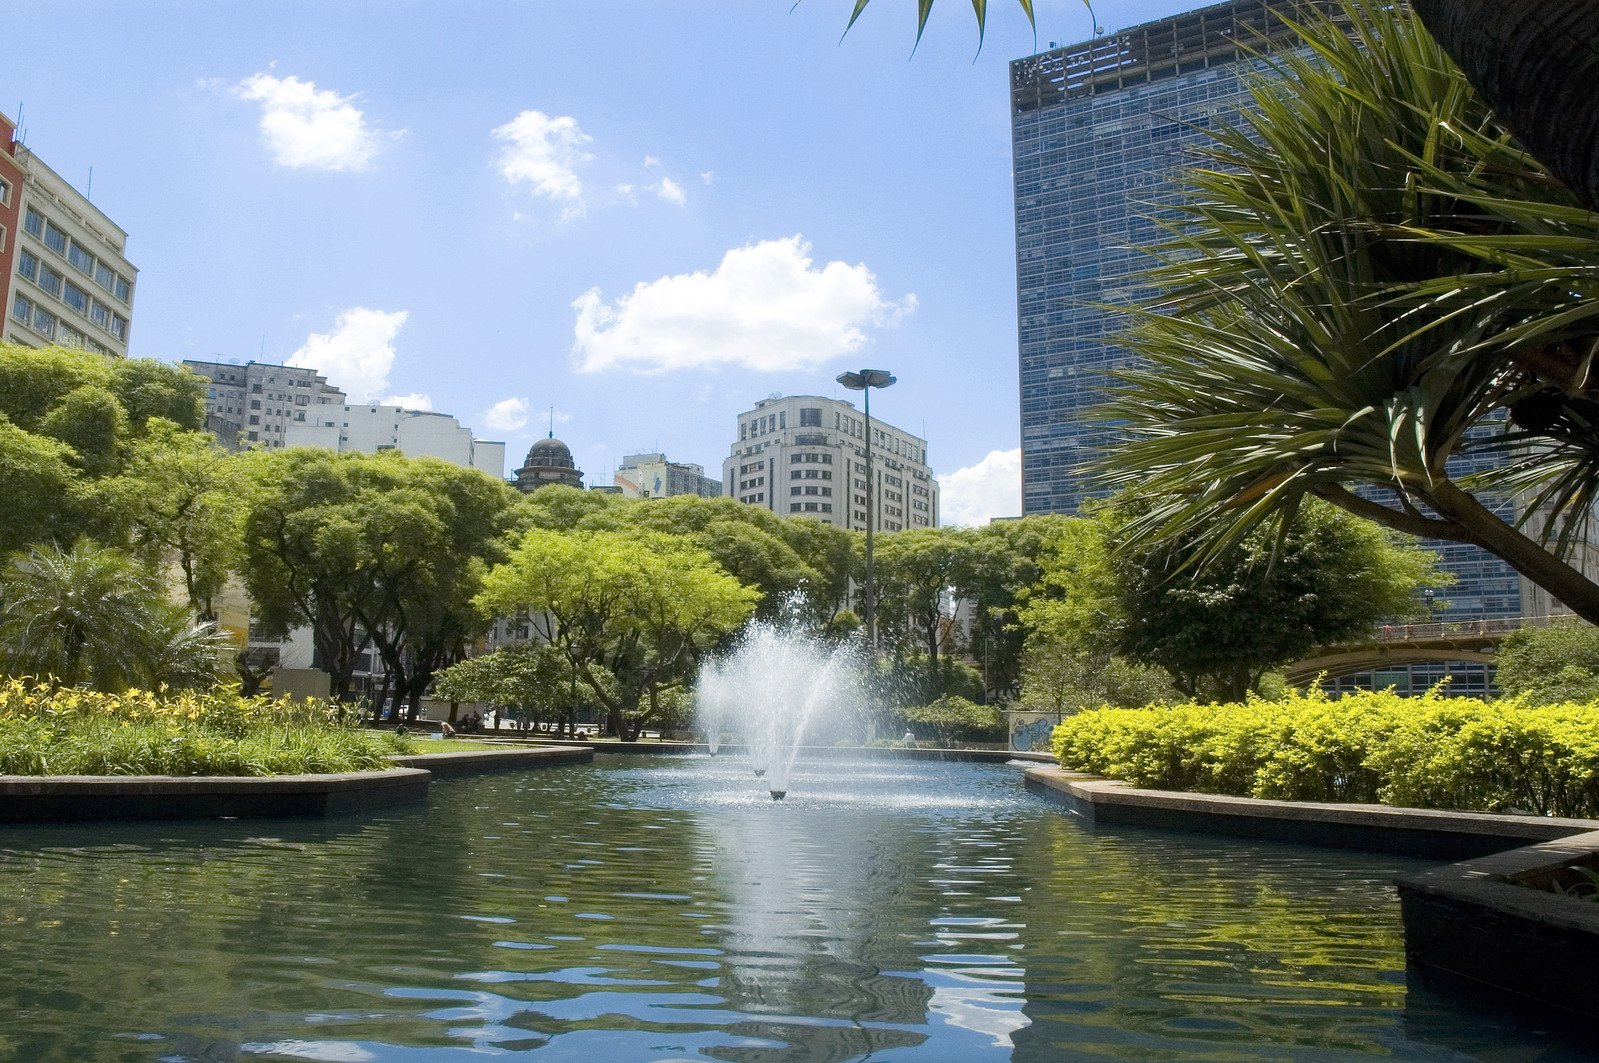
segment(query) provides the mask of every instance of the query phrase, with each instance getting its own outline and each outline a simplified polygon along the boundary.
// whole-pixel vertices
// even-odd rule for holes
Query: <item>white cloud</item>
[[[662,165],[659,159],[651,155],[646,154],[643,161],[645,168],[652,168],[659,167]]]
[[[682,187],[669,177],[663,177],[660,182],[652,187],[660,198],[676,205],[681,206],[686,203],[686,196]]]
[[[712,184],[714,180],[714,171],[708,170],[701,172],[700,177],[703,183],[708,186]]]
[[[518,397],[509,397],[491,406],[483,415],[484,424],[491,429],[508,432],[520,430],[529,423],[529,405],[526,399]]]
[[[431,397],[426,394],[413,392],[405,395],[391,395],[381,399],[381,405],[396,406],[409,410],[422,411],[426,412],[434,409]]]
[[[994,517],[1017,516],[1021,511],[1021,449],[993,450],[976,464],[940,477],[940,518],[943,525],[975,526],[985,524]]]
[[[585,210],[583,182],[576,170],[593,158],[582,149],[593,140],[579,128],[576,119],[569,116],[552,117],[536,110],[524,110],[510,121],[492,130],[493,137],[507,142],[498,159],[499,172],[512,187],[528,184],[534,193],[560,205],[565,218],[581,216]]]
[[[332,384],[346,391],[354,401],[369,401],[386,390],[390,371],[395,357],[394,339],[408,318],[408,311],[388,312],[359,307],[340,312],[331,333],[311,333],[303,346],[287,359],[287,365],[311,368],[325,375]]]
[[[259,126],[262,137],[277,164],[292,168],[344,171],[366,169],[387,139],[402,135],[397,133],[387,138],[374,130],[354,102],[356,96],[342,96],[331,90],[319,90],[313,81],[301,81],[293,75],[281,78],[260,72],[240,82],[233,88],[236,96],[260,104]]]
[[[867,327],[892,322],[915,307],[914,294],[897,303],[886,300],[867,266],[834,261],[814,269],[810,244],[798,235],[730,249],[715,270],[663,277],[636,285],[632,292],[607,305],[599,289],[591,289],[572,303],[576,314],[574,353],[583,372],[622,367],[648,372],[733,365],[768,372],[808,368],[861,349],[867,342]]]

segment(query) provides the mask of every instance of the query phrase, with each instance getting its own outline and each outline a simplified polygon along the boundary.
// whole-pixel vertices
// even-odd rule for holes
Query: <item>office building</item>
[[[1116,428],[1088,416],[1104,399],[1109,375],[1130,356],[1108,339],[1123,323],[1099,307],[1130,304],[1148,293],[1138,275],[1154,263],[1142,250],[1168,239],[1161,215],[1180,196],[1174,178],[1209,139],[1206,131],[1233,123],[1251,103],[1245,81],[1265,65],[1260,53],[1297,40],[1273,12],[1323,0],[1233,0],[1014,61],[1010,67],[1016,225],[1023,513],[1074,513],[1098,492],[1084,467],[1116,445]],[[1460,582],[1440,594],[1450,603],[1444,619],[1518,616],[1522,594],[1519,577],[1506,564],[1474,546],[1428,541]]]
[[[59,346],[80,348],[120,357],[127,355],[137,269],[125,257],[128,234],[15,138],[14,122],[0,114],[0,305],[6,308],[0,323],[0,339],[30,347]]]
[[[653,498],[680,495],[693,495],[710,498],[721,496],[723,486],[720,480],[705,476],[703,467],[696,464],[670,462],[662,452],[625,455],[614,476],[614,485],[617,493],[630,498]]]
[[[849,401],[812,396],[773,396],[738,416],[738,438],[722,468],[725,494],[784,516],[809,516],[843,528],[864,530],[867,526],[865,427],[863,414]],[[879,532],[938,526],[939,487],[927,462],[926,441],[875,417],[872,422],[873,529]]]
[[[291,426],[333,422],[346,402],[345,393],[327,383],[326,378],[312,369],[264,363],[185,360],[183,366],[206,380],[205,427],[229,449],[251,446],[284,447]]]

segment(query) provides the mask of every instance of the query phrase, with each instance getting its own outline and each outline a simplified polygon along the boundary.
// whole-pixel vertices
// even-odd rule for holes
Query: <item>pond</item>
[[[1125,828],[1091,830],[1025,789],[1015,766],[860,761],[798,765],[788,800],[776,804],[742,760],[729,757],[601,757],[595,764],[436,783],[427,803],[361,819],[135,824],[0,829],[0,1060],[457,1060],[527,1053],[534,1060],[632,1061],[1333,1060],[1576,1060],[1576,1051],[1406,987],[1394,878],[1424,861]]]

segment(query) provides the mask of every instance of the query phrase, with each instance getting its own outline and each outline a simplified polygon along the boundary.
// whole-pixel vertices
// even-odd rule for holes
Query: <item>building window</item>
[[[26,212],[24,222],[25,231],[37,238],[42,238],[45,226],[44,216],[35,208],[29,207]]]
[[[31,318],[33,307],[32,301],[20,293],[15,296],[13,306],[13,317],[26,324]]]
[[[111,333],[120,340],[126,341],[127,324],[127,320],[119,315],[112,315],[111,322]]]
[[[41,263],[37,282],[40,287],[54,296],[60,297],[64,277],[49,265]]]
[[[47,223],[45,227],[44,242],[52,250],[61,255],[66,255],[68,238],[65,232],[52,223]]]
[[[790,508],[790,513],[798,513],[802,511],[802,505],[799,503],[791,503]]]
[[[94,275],[96,283],[107,292],[112,292],[114,288],[115,274],[108,266],[101,262],[96,265]]]
[[[70,245],[67,255],[69,263],[87,276],[93,274],[95,267],[95,257],[74,239]]]
[[[110,330],[110,311],[105,305],[96,300],[91,303],[90,314],[91,320],[101,328]]]
[[[87,292],[69,280],[65,285],[63,298],[68,305],[81,313],[88,314],[91,300]]]
[[[131,289],[131,285],[129,281],[118,274],[115,279],[115,288],[114,293],[116,298],[126,304],[130,303]]]
[[[41,306],[35,306],[32,327],[36,332],[48,339],[54,339],[57,325],[57,318]]]
[[[39,262],[37,256],[24,247],[19,253],[18,260],[18,273],[31,281],[36,281]]]
[[[9,204],[11,195],[11,188],[10,183],[0,178],[0,205],[5,205]]]
[[[86,338],[82,332],[62,323],[60,341],[65,346],[75,348],[81,348],[85,346]]]
[[[800,416],[799,423],[800,427],[821,427],[822,421],[822,412],[820,408],[801,408],[799,412]]]

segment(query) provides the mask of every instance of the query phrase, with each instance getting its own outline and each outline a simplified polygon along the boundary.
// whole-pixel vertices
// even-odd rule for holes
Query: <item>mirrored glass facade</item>
[[[1090,414],[1104,399],[1107,374],[1130,357],[1110,340],[1119,322],[1102,307],[1130,304],[1146,292],[1137,276],[1153,262],[1142,249],[1161,241],[1176,193],[1173,177],[1208,140],[1207,131],[1236,121],[1249,100],[1244,81],[1262,63],[1257,54],[1291,38],[1266,0],[1235,0],[1014,61],[1010,66],[1017,254],[1019,361],[1024,513],[1074,513],[1097,492],[1083,466],[1116,445],[1117,431]],[[1460,582],[1437,595],[1450,604],[1445,619],[1520,616],[1520,578],[1502,562],[1469,545],[1430,543]]]

